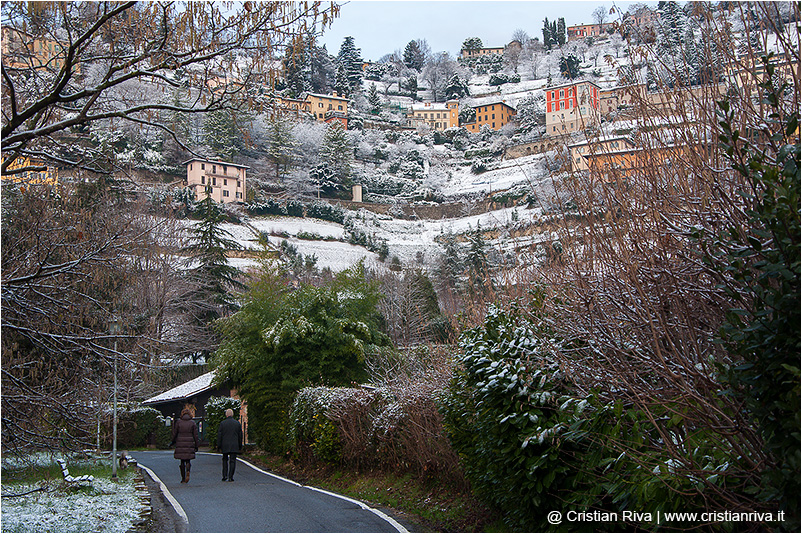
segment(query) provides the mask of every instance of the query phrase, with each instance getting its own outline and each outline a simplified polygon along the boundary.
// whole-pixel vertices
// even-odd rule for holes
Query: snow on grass
[[[61,480],[15,483],[10,481],[11,477],[4,474],[2,488],[2,514],[1,523],[3,532],[125,532],[130,530],[139,517],[140,509],[140,496],[135,487],[133,470],[119,471],[119,481],[115,483],[107,478],[96,477],[91,485],[80,487],[68,485]],[[46,466],[53,462],[44,458],[40,461],[34,458],[34,465]],[[35,490],[43,486],[45,491],[38,491],[19,497],[7,497]],[[13,468],[14,463],[9,463],[3,458],[3,469]],[[69,461],[67,466],[73,471],[76,462]]]
[[[366,268],[377,269],[382,265],[376,254],[362,247],[346,243],[330,241],[319,241],[299,240],[291,238],[287,240],[293,244],[301,255],[314,255],[317,259],[316,266],[321,269],[328,268],[335,272],[344,271],[364,259]]]

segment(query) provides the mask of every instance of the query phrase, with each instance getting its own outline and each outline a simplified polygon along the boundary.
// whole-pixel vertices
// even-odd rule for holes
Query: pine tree
[[[681,48],[684,25],[684,14],[676,1],[665,1],[660,3],[658,10],[660,13],[660,26],[661,46],[673,55],[679,54]]]
[[[329,125],[323,140],[320,150],[321,163],[311,174],[322,191],[328,195],[340,191],[351,185],[351,165],[353,157],[353,149],[347,132],[340,122],[336,121]]]
[[[379,113],[381,106],[381,101],[375,84],[371,84],[368,93],[368,102],[371,107],[371,111],[374,113]]]
[[[287,174],[292,162],[295,148],[295,142],[290,128],[287,122],[278,117],[274,117],[269,120],[266,140],[268,160],[275,165],[275,177],[277,181]]]
[[[196,214],[201,218],[189,231],[189,245],[182,250],[191,268],[187,272],[187,277],[195,288],[190,297],[184,304],[185,310],[191,317],[190,323],[208,335],[210,339],[214,338],[212,323],[216,320],[229,314],[237,309],[236,301],[231,292],[244,289],[244,285],[237,279],[242,275],[240,270],[228,264],[227,250],[236,250],[241,247],[222,226],[226,219],[224,211],[208,194],[205,199],[198,203]],[[202,351],[202,356],[207,356],[215,349],[211,343],[209,348]]]
[[[425,60],[425,56],[417,41],[413,40],[408,43],[404,51],[403,58],[404,65],[408,68],[413,69],[419,72],[423,67]]]
[[[287,47],[286,53],[282,62],[284,71],[285,83],[290,92],[293,97],[297,97],[303,93],[312,89],[312,53],[311,49],[314,45],[314,37],[310,36],[298,35],[294,43]]]
[[[230,161],[244,149],[244,140],[241,132],[240,115],[230,110],[218,110],[207,114],[204,123],[204,138],[206,145],[216,153],[219,157]]]
[[[349,97],[361,88],[362,78],[362,65],[363,61],[359,49],[355,47],[354,38],[350,36],[346,36],[342,44],[336,60],[337,66],[337,79],[336,84],[340,89],[345,90],[343,96]]]

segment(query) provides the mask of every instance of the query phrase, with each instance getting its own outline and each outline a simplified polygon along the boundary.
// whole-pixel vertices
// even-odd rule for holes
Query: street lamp
[[[116,316],[112,316],[109,327],[111,334],[115,337],[114,342],[114,378],[113,401],[113,426],[112,463],[112,471],[111,480],[116,482],[118,480],[117,473],[117,436],[118,414],[117,391],[117,336],[119,332],[119,320]]]

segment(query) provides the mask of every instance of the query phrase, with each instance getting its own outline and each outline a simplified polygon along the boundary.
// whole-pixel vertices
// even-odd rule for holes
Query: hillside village
[[[74,27],[48,28],[63,15],[5,10],[2,29],[3,89],[3,388],[31,354],[84,354],[99,366],[124,353],[124,402],[168,419],[181,403],[192,403],[204,425],[216,416],[203,406],[212,394],[235,398],[248,442],[259,450],[343,466],[402,466],[409,472],[466,487],[513,532],[539,530],[553,494],[588,508],[616,511],[619,502],[636,502],[644,512],[679,508],[676,495],[689,495],[693,510],[707,510],[713,494],[739,511],[788,511],[798,527],[798,484],[776,473],[798,473],[798,459],[775,454],[798,446],[798,406],[759,409],[758,382],[770,392],[798,388],[798,363],[779,361],[777,374],[737,376],[737,362],[755,362],[728,310],[744,304],[744,320],[766,316],[754,307],[773,291],[798,298],[798,236],[785,238],[772,221],[799,225],[798,188],[800,40],[798,3],[662,2],[622,10],[601,5],[585,14],[590,25],[538,19],[536,2],[530,28],[511,27],[507,43],[484,42],[481,35],[466,35],[460,50],[433,52],[424,35],[379,58],[365,59],[351,36],[334,56],[307,27],[260,48],[258,29],[201,62],[147,49],[110,33],[99,34],[91,47],[75,46],[78,26],[109,15],[69,2]],[[72,385],[87,383],[67,408],[92,405],[88,437],[108,426],[109,373],[82,371],[76,363]],[[9,400],[4,392],[4,447],[50,447],[53,435],[7,442],[5,413],[15,414],[29,430],[52,416]],[[55,365],[42,373],[36,405],[48,405],[65,371]],[[115,46],[143,74],[124,81],[114,77],[130,68],[102,64]],[[733,272],[746,264],[755,271],[776,266],[757,291],[752,276]],[[738,527],[784,529],[789,525],[748,517]],[[143,42],[172,41],[155,28],[141,29]],[[354,431],[358,409],[372,409],[367,430]],[[761,468],[779,477],[769,491],[756,474]],[[127,325],[126,335],[107,335],[119,315]],[[758,196],[792,206],[754,208]],[[557,435],[588,453],[566,452]],[[638,479],[636,491],[618,485],[617,479]],[[75,447],[89,440],[76,422]],[[429,434],[427,440],[405,434],[413,427]],[[152,6],[128,14],[153,18]],[[752,348],[772,344],[754,333]],[[648,426],[643,441],[627,431]],[[639,525],[616,516],[617,529]],[[588,481],[564,472],[593,472]],[[313,364],[292,358],[317,353]],[[83,52],[92,61],[70,63]]]

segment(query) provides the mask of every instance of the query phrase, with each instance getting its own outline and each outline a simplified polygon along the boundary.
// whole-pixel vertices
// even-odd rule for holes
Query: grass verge
[[[392,511],[392,515],[411,531],[442,532],[480,532],[493,529],[498,520],[490,511],[473,497],[469,490],[460,490],[433,478],[423,480],[409,473],[401,474],[376,470],[360,471],[324,464],[304,466],[281,457],[249,452],[244,458],[267,470],[300,483],[332,491],[364,502],[375,508],[387,508]]]

